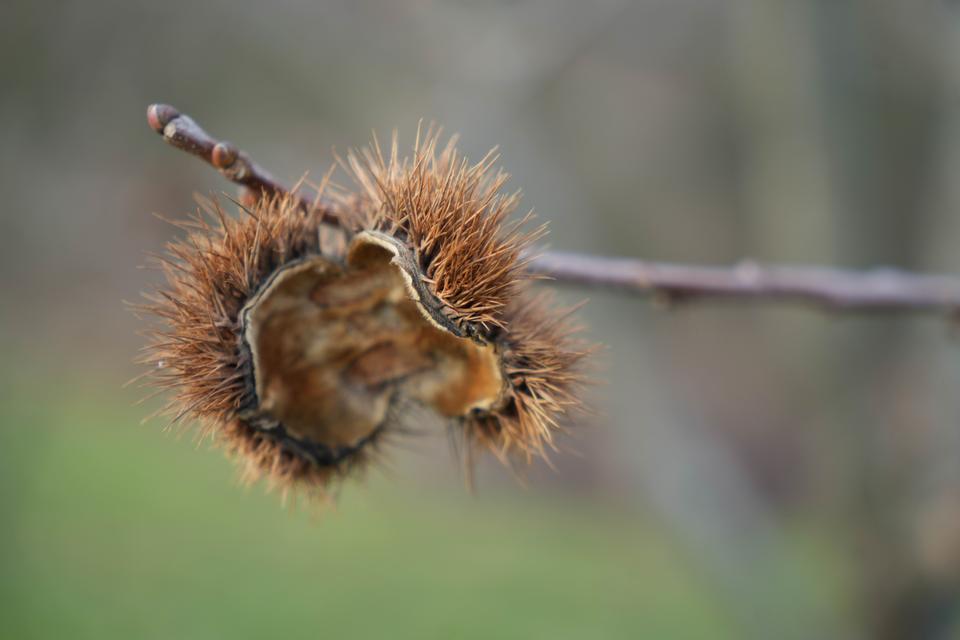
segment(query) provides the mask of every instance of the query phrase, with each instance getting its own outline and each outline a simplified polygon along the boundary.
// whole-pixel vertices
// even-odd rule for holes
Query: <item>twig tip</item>
[[[179,111],[170,105],[159,103],[148,105],[147,112],[147,121],[150,127],[157,133],[162,134],[167,124],[180,115]]]

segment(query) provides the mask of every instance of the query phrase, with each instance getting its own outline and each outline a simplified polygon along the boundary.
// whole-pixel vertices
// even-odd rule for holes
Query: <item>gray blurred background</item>
[[[131,407],[143,392],[120,385],[136,373],[139,322],[122,306],[158,280],[137,266],[178,232],[150,213],[178,216],[194,209],[193,193],[234,192],[214,171],[164,145],[144,122],[148,102],[170,102],[289,182],[324,173],[334,155],[397,128],[408,143],[420,118],[441,122],[473,159],[495,144],[527,206],[550,223],[552,248],[680,262],[727,263],[742,259],[852,267],[883,265],[950,273],[960,266],[960,6],[945,0],[342,1],[338,2],[14,2],[0,6],[0,287],[0,508],[0,637],[407,637],[960,638],[960,342],[943,317],[829,316],[807,309],[704,303],[669,310],[625,295],[563,289],[564,300],[590,299],[581,316],[604,345],[591,402],[597,409],[554,472],[535,468],[525,489],[495,465],[481,464],[478,496],[469,496],[443,435],[391,451],[392,468],[344,487],[336,513],[280,509],[277,496],[239,489],[223,455],[162,432],[163,421],[138,423],[157,403]]]

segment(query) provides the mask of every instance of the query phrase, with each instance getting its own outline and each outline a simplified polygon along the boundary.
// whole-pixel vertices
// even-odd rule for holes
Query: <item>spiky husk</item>
[[[456,137],[451,137],[443,148],[439,149],[440,130],[429,130],[421,137],[419,130],[411,158],[399,158],[396,134],[387,159],[376,140],[363,150],[351,152],[341,163],[359,187],[358,192],[341,195],[339,200],[347,217],[369,229],[382,231],[404,240],[416,255],[425,281],[429,283],[434,294],[445,306],[449,316],[470,334],[489,334],[493,329],[506,327],[504,314],[522,281],[528,278],[522,253],[547,231],[544,225],[528,230],[532,212],[512,222],[507,219],[519,203],[519,192],[507,194],[500,193],[510,175],[493,167],[498,157],[493,150],[473,165],[455,149]]]
[[[411,158],[399,159],[395,137],[387,160],[376,143],[342,162],[359,186],[359,191],[335,193],[340,222],[348,234],[366,230],[384,232],[406,245],[415,259],[420,279],[442,304],[442,313],[472,338],[497,345],[507,387],[494,410],[473,413],[458,420],[467,441],[492,450],[502,461],[517,453],[527,460],[546,455],[569,412],[580,406],[581,365],[590,348],[579,342],[568,312],[552,308],[549,295],[535,295],[528,290],[524,253],[545,231],[543,226],[527,230],[530,214],[513,223],[506,220],[516,207],[518,195],[499,194],[508,176],[493,169],[494,154],[471,166],[455,149],[453,139],[438,152],[438,131],[419,137]],[[172,392],[167,413],[199,419],[207,432],[242,460],[246,480],[264,477],[281,488],[320,487],[363,464],[376,449],[374,440],[338,465],[318,466],[272,435],[249,425],[242,416],[256,405],[251,358],[243,340],[241,309],[277,269],[305,256],[322,254],[340,262],[344,256],[343,242],[321,247],[324,231],[318,215],[305,215],[296,196],[266,198],[236,219],[225,214],[217,202],[179,225],[188,235],[167,245],[167,255],[157,258],[168,283],[141,308],[161,320],[161,326],[151,332],[144,361],[152,367],[150,375],[155,386]]]
[[[578,337],[583,328],[571,318],[577,307],[559,308],[554,304],[552,291],[534,293],[524,288],[509,304],[503,316],[507,327],[497,338],[502,348],[502,367],[508,382],[508,392],[499,411],[468,416],[462,421],[468,441],[490,450],[504,463],[512,454],[520,454],[528,463],[537,456],[548,460],[548,450],[556,450],[555,435],[563,431],[572,414],[583,410],[582,394],[587,381],[583,363],[595,347]]]
[[[227,215],[218,202],[206,202],[201,211],[176,225],[187,233],[185,237],[166,244],[166,255],[154,258],[166,277],[167,287],[147,297],[148,302],[139,309],[159,319],[162,325],[147,332],[149,341],[142,361],[150,366],[149,376],[153,385],[172,394],[163,411],[177,422],[186,416],[199,420],[203,435],[209,435],[244,462],[244,477],[251,482],[265,476],[273,484],[285,487],[296,485],[323,485],[339,468],[316,466],[288,451],[276,439],[249,426],[239,415],[256,403],[249,352],[243,346],[240,312],[247,301],[277,268],[299,258],[320,253],[323,231],[318,217],[304,214],[295,195],[265,198],[236,218]]]

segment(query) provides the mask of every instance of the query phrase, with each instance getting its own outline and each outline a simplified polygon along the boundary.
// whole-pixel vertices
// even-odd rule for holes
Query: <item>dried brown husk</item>
[[[318,214],[305,214],[296,195],[267,197],[234,218],[212,201],[191,218],[177,224],[186,235],[168,244],[165,255],[155,258],[166,277],[166,285],[151,295],[141,308],[159,321],[150,331],[144,361],[150,365],[149,381],[171,394],[165,411],[176,419],[199,419],[204,430],[242,461],[245,479],[265,478],[277,487],[319,490],[370,461],[384,440],[402,432],[407,398],[396,398],[381,425],[335,460],[318,459],[312,443],[277,424],[264,426],[252,350],[244,328],[245,310],[278,274],[303,261],[319,260],[346,273],[359,267],[351,262],[351,253],[377,246],[403,280],[405,292],[433,328],[476,344],[476,353],[495,354],[500,383],[495,397],[447,417],[462,431],[468,444],[484,446],[505,461],[516,454],[527,460],[545,455],[573,412],[581,407],[584,360],[592,348],[577,337],[579,328],[570,318],[570,310],[557,309],[547,293],[532,293],[524,260],[533,242],[544,234],[544,226],[529,229],[530,214],[510,222],[518,194],[501,195],[507,176],[494,168],[493,154],[472,165],[459,155],[452,140],[441,149],[437,132],[429,132],[417,140],[412,157],[400,159],[395,138],[387,158],[376,144],[342,160],[359,189],[332,192],[342,229],[327,229]],[[415,357],[407,345],[390,353]]]

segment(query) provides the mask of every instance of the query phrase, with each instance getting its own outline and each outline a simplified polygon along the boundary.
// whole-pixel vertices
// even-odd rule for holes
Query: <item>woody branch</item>
[[[748,261],[729,267],[699,266],[652,262],[629,258],[613,258],[562,252],[545,252],[530,257],[529,267],[532,272],[559,282],[652,294],[673,302],[704,298],[745,299],[802,303],[832,310],[899,310],[953,312],[960,310],[960,277],[915,274],[891,268],[882,268],[860,271],[808,266],[763,265]],[[190,118],[169,105],[155,104],[148,108],[147,117],[149,125],[170,144],[207,162],[229,180],[243,187],[251,198],[289,192],[288,188],[252,161],[248,155],[230,143],[214,139]],[[301,203],[305,211],[318,211],[330,225],[338,224],[334,209],[322,200],[303,197]]]

